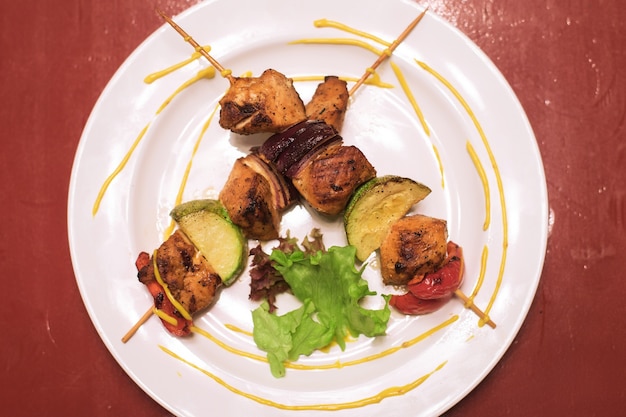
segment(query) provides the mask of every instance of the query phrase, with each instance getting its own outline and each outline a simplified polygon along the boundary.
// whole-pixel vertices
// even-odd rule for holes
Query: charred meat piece
[[[218,289],[222,283],[221,279],[204,257],[186,237],[183,233],[177,230],[156,250],[156,263],[160,277],[167,286],[174,297],[190,315],[208,307],[213,303]],[[149,262],[144,262],[138,273],[138,280],[147,286],[156,280],[153,261],[151,257]]]
[[[219,124],[222,128],[231,130],[232,132],[245,135],[263,132],[279,132],[294,124],[306,119],[305,107],[291,80],[275,70],[268,69],[259,77],[236,77],[230,87],[220,102],[221,107]]]
[[[219,199],[225,207],[232,221],[240,227],[247,238],[263,240],[270,240],[278,237],[280,227],[281,215],[276,199],[272,192],[272,185],[268,179],[250,166],[243,157],[236,160],[226,182],[219,195]]]
[[[297,165],[298,169],[293,174],[290,170],[287,174],[291,179],[294,186],[303,198],[318,212],[329,215],[339,214],[345,207],[356,188],[360,185],[376,176],[376,170],[357,147],[333,144],[304,159]]]
[[[447,221],[423,215],[413,215],[404,217],[392,225],[380,248],[381,271],[384,284],[390,285],[403,285],[414,279],[418,282],[424,274],[437,270],[446,258],[447,252]]]
[[[306,106],[306,115],[309,120],[320,120],[325,122],[334,128],[339,133],[341,130],[348,105],[349,95],[347,88],[347,83],[335,76],[326,76],[324,82],[319,84],[311,100]]]

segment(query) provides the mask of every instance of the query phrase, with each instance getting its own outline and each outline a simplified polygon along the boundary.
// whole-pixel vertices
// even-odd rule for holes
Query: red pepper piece
[[[392,295],[390,301],[390,305],[397,309],[401,313],[409,315],[421,315],[431,313],[437,310],[447,303],[451,296],[443,298],[425,300],[418,298],[410,292],[402,295]]]
[[[172,334],[176,336],[184,336],[189,335],[191,331],[190,329],[193,324],[191,321],[184,318],[173,305],[167,296],[162,286],[155,279],[151,279],[144,282],[147,288],[154,300],[154,304],[157,309],[161,310],[169,316],[175,318],[178,324],[174,325],[162,319],[161,321],[166,329]],[[138,271],[151,267],[150,255],[145,252],[141,252],[138,257],[135,263]]]

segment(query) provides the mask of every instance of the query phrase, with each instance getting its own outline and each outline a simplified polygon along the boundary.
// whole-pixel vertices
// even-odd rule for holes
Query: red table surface
[[[504,357],[478,387],[448,412],[448,416],[620,415],[626,407],[626,304],[620,280],[626,276],[626,259],[617,253],[626,243],[626,47],[626,9],[619,0],[559,2],[553,0],[503,1],[475,0],[434,0],[429,6],[474,40],[496,64],[515,90],[532,124],[544,162],[553,223],[542,277],[527,319]],[[86,415],[164,416],[170,414],[135,385],[107,351],[87,315],[76,285],[68,248],[66,212],[70,170],[82,129],[100,92],[129,53],[164,22],[154,13],[155,2],[132,0],[95,1],[85,0],[20,1],[2,1],[0,11],[2,96],[0,169],[2,286],[5,294],[0,305],[0,366],[3,387],[0,391],[0,414],[9,416]],[[166,0],[159,5],[169,14],[177,14],[196,1]]]

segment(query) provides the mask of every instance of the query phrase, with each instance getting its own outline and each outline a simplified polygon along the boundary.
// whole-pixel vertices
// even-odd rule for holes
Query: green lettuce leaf
[[[256,309],[252,313],[254,327],[253,338],[258,347],[266,352],[272,375],[278,378],[285,375],[285,369],[284,362],[288,360],[294,361],[301,355],[309,355],[314,351],[328,345],[332,340],[333,334],[326,328],[314,320],[315,307],[312,302],[307,301],[299,308],[281,316],[271,313],[268,302],[264,302]]]
[[[303,302],[303,306],[298,309],[281,316],[269,313],[267,305],[262,305],[253,312],[254,330],[254,338],[259,348],[267,352],[272,374],[276,377],[285,376],[284,362],[297,360],[300,355],[309,355],[315,350],[326,346],[334,340],[344,351],[346,336],[356,337],[362,334],[369,337],[373,337],[385,334],[390,313],[387,297],[384,309],[378,310],[368,310],[358,304],[363,297],[377,294],[369,289],[367,281],[362,278],[362,271],[355,268],[355,248],[351,246],[341,247],[334,246],[326,252],[320,251],[313,254],[308,254],[298,250],[291,253],[286,253],[277,249],[272,251],[271,258],[274,262],[274,268],[281,273],[296,297]]]

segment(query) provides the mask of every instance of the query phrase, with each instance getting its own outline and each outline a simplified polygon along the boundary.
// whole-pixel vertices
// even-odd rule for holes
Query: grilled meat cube
[[[221,107],[219,125],[225,129],[229,129],[233,132],[246,135],[263,132],[279,132],[294,124],[306,119],[305,107],[291,80],[275,70],[268,69],[259,77],[236,77],[230,87],[220,102]]]
[[[204,257],[187,238],[181,231],[177,230],[156,250],[156,262],[162,281],[166,284],[173,296],[190,315],[205,308],[213,303],[218,289],[222,283],[221,279]],[[152,280],[156,280],[153,259],[141,268],[138,273],[139,281],[146,285]]]
[[[436,270],[446,258],[447,250],[447,221],[423,215],[413,215],[402,218],[393,224],[389,232],[385,238],[380,248],[381,271],[384,284],[390,285],[404,285],[414,278],[418,279],[425,274]]]
[[[337,132],[341,131],[346,111],[348,106],[349,94],[347,88],[347,83],[335,76],[326,76],[324,82],[319,84],[311,100],[306,106],[306,115],[309,120],[321,120],[335,128]]]
[[[291,178],[294,186],[305,200],[317,211],[324,214],[335,215],[341,212],[347,204],[349,199],[357,187],[377,175],[375,169],[369,162],[360,150],[354,146],[345,146],[338,144],[332,144],[302,163],[301,167]]]
[[[240,227],[247,238],[265,240],[270,240],[278,237],[280,227],[281,215],[272,192],[271,184],[266,177],[260,174],[247,164],[244,158],[240,158],[235,161],[229,177],[219,195],[219,199],[225,207],[232,221]]]

